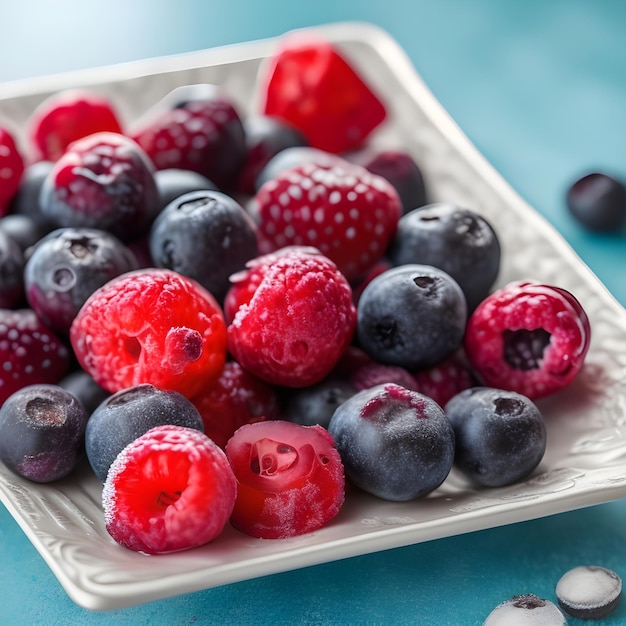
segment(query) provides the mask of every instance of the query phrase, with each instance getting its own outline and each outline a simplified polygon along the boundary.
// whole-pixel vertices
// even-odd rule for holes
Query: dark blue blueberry
[[[454,353],[461,345],[464,335],[467,316],[466,302],[461,288],[446,272],[431,266],[414,264],[396,267],[386,271],[374,278],[362,292],[357,308],[357,335],[360,346],[377,362],[400,366],[410,371],[435,365]]]
[[[307,140],[301,132],[285,121],[275,117],[259,115],[245,119],[243,123],[246,136],[246,143],[247,157],[238,179],[238,190],[248,194],[254,194],[257,189],[256,182],[261,171],[273,157],[284,149],[308,145]]]
[[[43,214],[40,205],[40,193],[44,182],[53,168],[55,163],[47,161],[39,161],[25,167],[16,196],[13,198],[10,211],[14,214],[24,215],[29,217],[34,220],[47,232],[56,227],[55,222]]]
[[[424,179],[421,170],[413,158],[407,153],[396,150],[378,150],[371,147],[367,147],[345,155],[346,159],[363,167],[372,173],[380,176],[389,181],[396,190],[402,203],[403,215],[428,203]]]
[[[244,268],[246,262],[257,255],[257,229],[251,217],[233,198],[217,191],[198,191],[186,194],[175,200],[163,210],[154,223],[150,236],[151,256],[157,266],[174,270],[197,281],[221,302],[230,286],[229,277]]]
[[[35,244],[51,230],[45,228],[41,222],[25,214],[8,214],[0,219],[0,230],[4,232],[12,238],[20,247],[25,252],[29,248]]]
[[[439,203],[425,206],[410,212],[399,220],[397,231],[388,250],[388,258],[395,265],[401,265],[417,263],[435,266],[450,274],[457,282],[465,294],[469,312],[473,310],[489,293],[497,277],[500,266],[501,249],[495,230],[485,218],[473,211],[446,203]]]
[[[287,393],[286,402],[283,410],[285,419],[306,426],[318,424],[326,428],[336,408],[357,392],[356,388],[346,380],[335,377],[329,377],[324,380],[312,386],[290,390]]]
[[[24,255],[21,248],[13,238],[0,229],[0,308],[11,309],[20,302],[24,293],[24,286],[23,273],[25,261],[24,260]]]
[[[174,200],[187,193],[195,191],[208,190],[218,190],[217,186],[211,181],[203,175],[191,170],[169,168],[156,171],[154,176],[159,196],[160,210],[164,209],[168,205]]]
[[[124,447],[152,428],[169,424],[192,428],[204,432],[203,420],[196,408],[185,396],[177,392],[162,390],[148,384],[141,384],[118,392],[103,401],[90,416],[86,426],[85,445],[88,460],[97,477],[104,483],[111,464]]]
[[[102,230],[83,228],[64,228],[53,231],[37,243],[30,253],[24,272],[26,296],[30,305],[44,322],[51,328],[62,333],[66,333],[80,308],[92,293],[114,277],[138,267],[134,254],[112,234]]]
[[[461,392],[452,398],[445,406],[446,413],[455,431],[456,443],[456,455],[455,462],[461,472],[477,485],[488,487],[498,487],[512,484],[529,476],[543,459],[546,446],[546,429],[542,415],[537,406],[525,396],[514,392],[483,387],[475,387]]]
[[[441,485],[450,472],[454,457],[454,434],[450,423],[442,409],[435,401],[419,393],[391,383],[376,386],[358,393],[340,405],[332,416],[328,429],[334,440],[344,464],[346,475],[352,483],[371,494],[384,499],[396,501],[406,501],[425,496]]]
[[[55,385],[45,385],[41,384],[24,387],[10,396],[0,408],[0,459],[15,473],[36,482],[51,482],[65,477],[74,469],[84,453],[84,439],[87,415],[83,406],[71,393]]]
[[[319,149],[307,146],[296,146],[283,149],[269,160],[265,166],[260,172],[257,178],[256,185],[257,190],[266,182],[275,178],[282,172],[295,167],[311,162],[324,164],[330,160],[333,161],[339,157]]]
[[[104,389],[88,374],[83,370],[77,370],[72,372],[59,381],[58,385],[73,394],[83,405],[88,415],[89,415],[107,398],[112,394]]]
[[[613,232],[618,231],[623,227],[626,220],[626,185],[621,181],[605,173],[599,172],[594,172],[586,175],[576,181],[568,188],[566,196],[566,203],[570,213],[579,223],[590,231],[601,232]]]

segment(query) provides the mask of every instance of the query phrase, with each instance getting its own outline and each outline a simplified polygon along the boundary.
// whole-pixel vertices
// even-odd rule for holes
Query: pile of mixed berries
[[[112,101],[84,90],[62,92],[44,101],[31,116],[21,148],[6,124],[0,135],[0,460],[22,477],[42,483],[67,478],[84,456],[102,484],[106,528],[117,543],[151,555],[207,544],[229,523],[244,533],[263,538],[289,537],[318,529],[340,514],[347,490],[360,489],[386,500],[406,501],[427,496],[457,467],[477,489],[509,485],[530,475],[540,464],[546,448],[546,427],[536,401],[569,386],[581,369],[590,343],[589,320],[577,299],[567,290],[528,279],[495,288],[502,253],[496,231],[480,212],[445,202],[430,202],[420,166],[400,147],[376,148],[369,138],[387,119],[386,106],[332,43],[297,37],[283,39],[259,77],[261,110],[244,118],[221,87],[206,84],[178,87],[133,124],[121,120]]]

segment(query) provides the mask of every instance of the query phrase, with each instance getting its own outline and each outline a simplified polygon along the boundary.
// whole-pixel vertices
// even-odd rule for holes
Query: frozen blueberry
[[[341,404],[333,414],[328,427],[344,464],[346,475],[351,482],[365,491],[383,499],[394,501],[406,501],[425,496],[439,486],[449,474],[454,459],[454,434],[451,425],[442,409],[431,398],[392,383],[387,383],[359,392]]]
[[[0,458],[13,472],[32,481],[44,483],[58,480],[68,475],[76,466],[84,451],[84,439],[87,415],[83,405],[69,392],[55,385],[38,384],[24,387],[10,396],[0,408]]]
[[[112,394],[104,389],[88,374],[83,370],[77,370],[72,372],[59,381],[58,385],[73,394],[83,405],[88,415],[89,415],[107,398]]]
[[[501,252],[499,240],[492,226],[484,217],[473,211],[447,203],[437,203],[413,210],[402,217],[399,221],[397,231],[388,250],[388,257],[394,265],[413,264],[423,264],[435,266],[450,274],[458,283],[465,295],[470,312],[487,296],[499,273]]]
[[[13,307],[22,299],[24,292],[23,272],[24,266],[24,255],[22,250],[16,241],[3,230],[0,228],[0,308],[4,308],[9,309]]]
[[[375,360],[382,363],[400,366],[410,370],[432,366],[451,355],[460,347],[464,335],[467,316],[466,302],[461,287],[445,272],[432,266],[412,264],[392,268],[375,277],[364,289],[358,302],[357,333],[359,344]]]
[[[0,229],[12,238],[20,247],[24,252],[47,234],[50,230],[42,225],[43,224],[30,216],[21,214],[9,214],[0,219]]]
[[[11,205],[11,213],[27,216],[34,220],[43,228],[48,232],[54,228],[54,221],[44,215],[40,206],[40,193],[44,182],[48,175],[54,167],[54,163],[49,161],[38,161],[27,166],[20,181],[20,185],[17,193],[13,199]]]
[[[619,180],[603,172],[594,172],[586,175],[576,181],[567,189],[566,202],[569,212],[579,223],[590,231],[603,232],[619,231],[626,220],[626,185]]]
[[[154,427],[169,424],[193,428],[204,432],[202,417],[191,401],[178,392],[162,390],[148,384],[141,384],[115,393],[101,403],[88,419],[85,436],[85,446],[88,460],[97,477],[104,483],[111,464],[125,446]]]
[[[244,268],[246,262],[257,255],[257,237],[256,226],[247,212],[232,198],[221,192],[206,190],[185,194],[168,205],[155,220],[150,236],[150,249],[152,258],[157,266],[174,270],[197,281],[221,301],[230,287],[229,276]]]
[[[556,605],[550,601],[539,597],[533,594],[515,596],[499,605],[491,612],[483,623],[483,626],[563,626],[567,623],[565,617]]]
[[[599,619],[605,617],[615,610],[621,600],[622,588],[622,582],[617,573],[607,568],[596,566],[579,566],[570,570],[563,575],[556,586],[556,594],[559,605],[565,612],[573,617],[581,619]]]
[[[23,273],[27,300],[38,315],[50,328],[62,333],[67,333],[74,318],[87,299],[94,291],[122,273],[137,269],[138,263],[132,251],[112,234],[103,230],[87,228],[61,228],[53,231],[40,240],[31,251]]]
[[[474,387],[458,393],[446,404],[445,411],[454,429],[456,444],[455,463],[462,472],[476,484],[488,487],[495,487],[508,485],[527,477],[538,465],[544,456],[546,445],[546,430],[542,414],[534,403],[526,397],[514,392],[484,387]]]
[[[159,199],[160,209],[163,209],[174,200],[187,193],[195,191],[210,190],[217,191],[218,189],[216,185],[202,174],[189,170],[172,168],[155,171],[154,178],[156,183]]]

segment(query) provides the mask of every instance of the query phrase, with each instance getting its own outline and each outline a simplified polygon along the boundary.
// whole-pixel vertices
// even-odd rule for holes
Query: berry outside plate
[[[584,369],[570,388],[540,403],[548,428],[548,450],[538,469],[526,480],[511,486],[486,490],[474,489],[454,471],[429,497],[399,504],[351,492],[341,513],[323,529],[291,539],[257,540],[228,527],[212,544],[183,553],[150,558],[118,546],[106,532],[101,504],[102,485],[88,468],[56,484],[42,485],[26,482],[0,465],[0,498],[76,603],[92,610],[114,609],[302,567],[573,510],[626,496],[626,312],[548,222],[525,203],[478,152],[421,81],[406,54],[390,36],[375,26],[358,23],[341,23],[308,29],[336,43],[379,95],[394,94],[384,102],[390,115],[371,137],[374,144],[400,146],[420,163],[434,201],[455,202],[483,213],[491,222],[500,236],[504,253],[498,285],[529,277],[573,291],[590,316],[593,338]],[[0,85],[0,112],[22,127],[31,111],[47,96],[67,87],[86,87],[113,98],[125,120],[132,120],[176,86],[205,82],[221,84],[245,115],[257,106],[253,93],[259,68],[278,43],[273,39],[29,81]]]

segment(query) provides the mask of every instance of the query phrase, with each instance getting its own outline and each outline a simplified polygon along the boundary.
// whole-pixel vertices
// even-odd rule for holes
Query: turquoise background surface
[[[276,36],[289,29],[337,21],[367,21],[384,28],[401,44],[432,91],[476,146],[523,198],[553,223],[622,304],[626,304],[626,234],[593,237],[574,223],[564,208],[564,192],[570,182],[587,171],[601,169],[626,179],[626,4],[617,0],[480,0],[290,1],[110,0],[106,3],[34,0],[20,2],[0,1],[0,82]],[[289,572],[108,613],[93,613],[74,605],[4,507],[0,507],[0,623],[13,625],[180,624],[480,624],[495,605],[515,594],[532,592],[553,600],[556,581],[568,569],[580,564],[600,564],[626,576],[626,501],[618,501],[570,513]],[[603,624],[626,624],[626,602]]]

